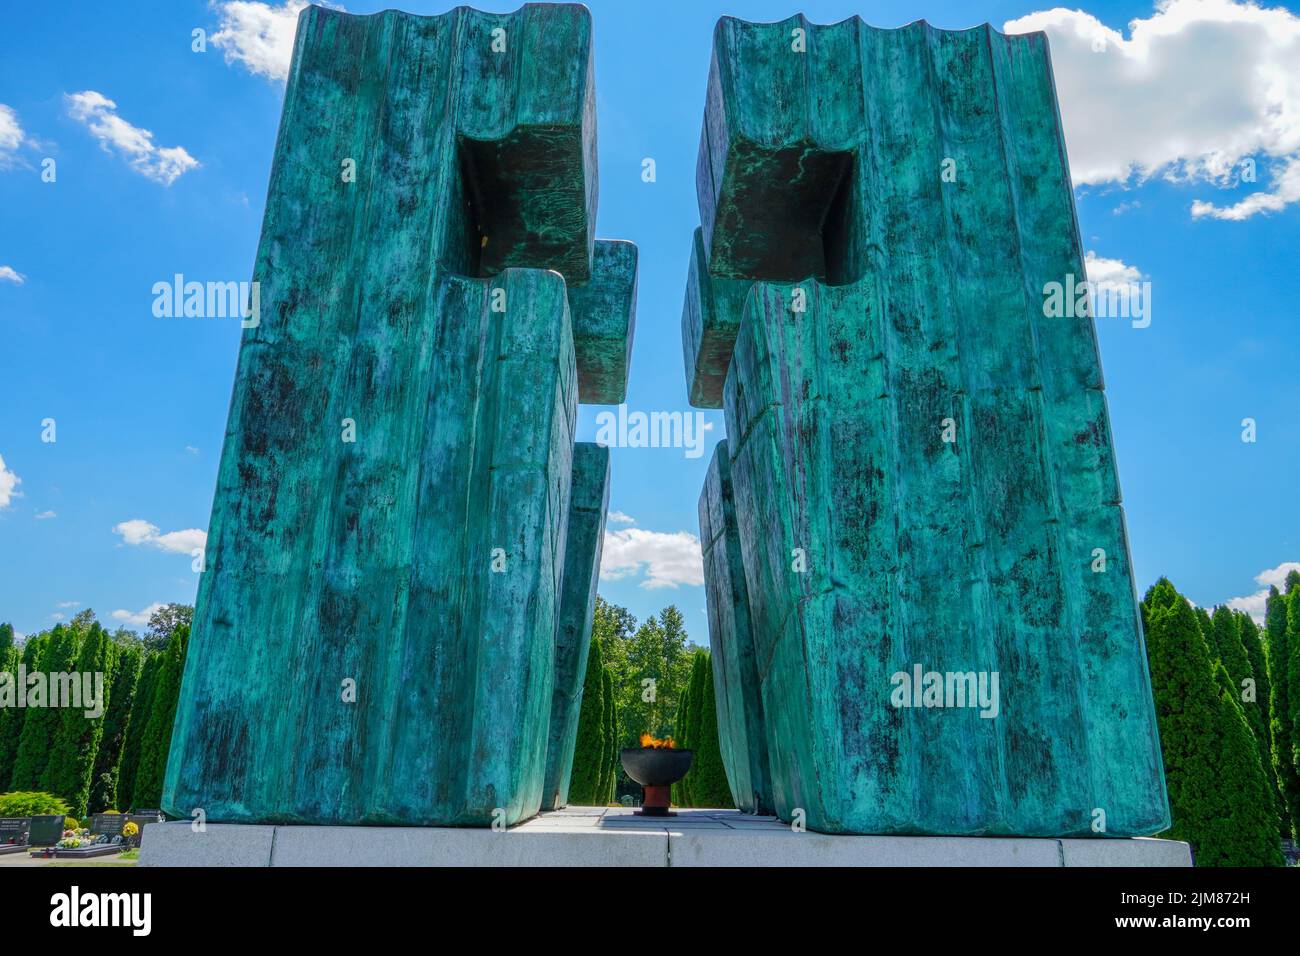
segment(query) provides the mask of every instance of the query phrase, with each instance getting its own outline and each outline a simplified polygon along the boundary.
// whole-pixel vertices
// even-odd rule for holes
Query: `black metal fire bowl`
[[[668,786],[682,779],[690,768],[693,758],[693,751],[688,749],[660,748],[638,748],[622,748],[621,755],[622,765],[630,778],[644,787]]]

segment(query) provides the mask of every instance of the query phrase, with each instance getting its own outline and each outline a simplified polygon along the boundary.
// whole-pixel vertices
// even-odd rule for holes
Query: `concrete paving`
[[[211,824],[197,834],[186,821],[152,825],[145,829],[141,858],[144,866],[817,866],[1003,866],[1026,867],[1103,866],[1191,866],[1191,855],[1186,843],[1152,839],[1074,839],[877,836],[837,836],[793,830],[775,818],[747,815],[734,810],[680,809],[673,818],[638,817],[630,808],[573,807],[543,814],[507,830],[441,828],[301,826]]]

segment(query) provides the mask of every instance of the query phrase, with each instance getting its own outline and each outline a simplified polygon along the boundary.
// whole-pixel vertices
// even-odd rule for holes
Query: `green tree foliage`
[[[684,749],[693,749],[703,701],[702,668],[703,652],[693,653],[690,675],[686,688],[679,703],[679,712],[676,719],[677,744]],[[673,785],[672,802],[684,807],[696,806],[691,791],[695,776],[695,762],[698,758],[698,753],[693,760],[691,769],[682,780]]]
[[[23,654],[19,648],[11,646],[0,653],[0,671],[10,676],[1,679],[9,681],[12,688],[12,699],[7,699],[0,703],[0,768],[0,791],[6,789],[11,775],[25,709],[17,707],[18,696],[26,690],[18,684],[18,673]]]
[[[660,738],[676,735],[675,721],[680,697],[685,690],[690,675],[691,659],[681,614],[673,605],[662,610],[658,619],[652,616],[639,626],[628,642],[626,668],[623,678],[625,685],[619,692],[623,709],[621,716],[625,733],[634,739],[646,732]]]
[[[605,805],[611,800],[615,779],[615,766],[611,758],[618,744],[615,726],[615,704],[613,698],[613,683],[611,671],[608,667],[602,667],[601,672],[602,702],[602,731],[604,750],[600,764],[599,782],[597,787],[598,805]]]
[[[694,652],[690,682],[683,702],[686,732],[683,746],[694,751],[692,765],[678,790],[681,806],[717,808],[729,808],[734,806],[719,747],[716,701],[711,654],[701,649]]]
[[[1200,630],[1207,645],[1211,661],[1221,660],[1221,654],[1218,646],[1211,615],[1204,607],[1195,607],[1195,612]]]
[[[0,738],[0,789],[17,789],[10,786],[16,764],[18,750],[28,714],[32,712],[26,707],[9,712],[3,725],[4,733]],[[45,633],[28,639],[22,648],[21,663],[27,675],[38,670],[50,641],[50,633]],[[16,687],[14,691],[25,693],[25,688]]]
[[[79,653],[72,669],[78,682],[85,686],[87,676],[93,693],[101,697],[94,702],[98,715],[91,716],[90,702],[83,697],[79,706],[65,706],[58,711],[58,723],[54,733],[48,761],[41,778],[41,790],[56,794],[68,803],[72,814],[81,819],[87,812],[93,771],[100,744],[110,685],[106,679],[110,671],[111,639],[98,623],[92,621],[80,643]]]
[[[41,815],[67,814],[69,809],[65,801],[55,795],[43,792],[17,791],[0,794],[0,817],[27,817]]]
[[[1288,703],[1290,708],[1290,735],[1277,743],[1284,760],[1288,760],[1293,771],[1300,774],[1300,587],[1290,587],[1286,599],[1288,613],[1286,637],[1288,657],[1288,665],[1286,677]],[[1299,808],[1293,808],[1294,814]]]
[[[133,804],[133,792],[145,737],[145,731],[150,719],[154,694],[163,658],[163,654],[151,653],[144,658],[139,679],[137,683],[136,699],[127,725],[120,762],[118,784],[118,799],[119,809],[135,809],[148,808],[147,804]]]
[[[6,659],[10,650],[14,647],[15,632],[11,623],[0,623],[0,662]]]
[[[1233,613],[1237,624],[1240,640],[1246,651],[1256,683],[1254,690],[1254,705],[1258,712],[1258,725],[1252,723],[1252,729],[1257,735],[1263,768],[1276,799],[1275,803],[1279,819],[1285,827],[1290,825],[1286,822],[1285,806],[1274,766],[1271,712],[1271,683],[1266,662],[1264,645],[1261,639],[1259,629],[1248,613],[1237,611]]]
[[[620,777],[623,773],[621,762],[621,750],[624,745],[614,690],[613,671],[606,665],[604,672],[607,679],[604,685],[607,695],[609,716],[607,746],[608,754],[608,801],[616,802]]]
[[[1270,726],[1271,704],[1271,681],[1267,666],[1264,647],[1259,628],[1246,612],[1235,612],[1241,641],[1247,653],[1256,682],[1256,697],[1264,722],[1266,732],[1265,736],[1271,750],[1271,733]]]
[[[1266,777],[1259,760],[1258,750],[1238,700],[1239,695],[1226,669],[1214,663],[1194,610],[1164,577],[1147,592],[1142,615],[1147,626],[1147,645],[1172,815],[1171,838],[1189,841],[1201,866],[1281,865],[1282,857],[1276,837],[1278,825]]]
[[[569,789],[569,804],[574,805],[600,805],[600,790],[602,772],[607,760],[604,720],[603,681],[604,670],[600,642],[593,642],[589,650],[576,736],[574,757]]]
[[[1271,679],[1271,734],[1273,741],[1273,763],[1286,814],[1282,827],[1283,835],[1300,839],[1300,774],[1297,770],[1293,749],[1289,744],[1293,737],[1293,724],[1291,716],[1291,683],[1288,679],[1291,654],[1288,636],[1288,598],[1272,586],[1266,602],[1265,628],[1267,637],[1266,651]]]
[[[637,620],[626,609],[608,602],[597,596],[593,617],[592,641],[600,643],[604,665],[611,670],[616,688],[621,687],[626,674],[629,642],[637,627]]]
[[[144,726],[139,762],[132,792],[132,806],[155,808],[161,804],[162,790],[176,709],[178,704],[189,633],[189,625],[182,624],[173,632],[166,649],[162,654],[153,692],[148,722]]]
[[[159,608],[150,617],[143,642],[150,651],[166,651],[172,636],[178,629],[183,628],[187,635],[192,623],[193,607],[188,605],[172,603]]]
[[[730,808],[735,807],[720,750],[713,666],[708,652],[701,652],[696,656],[703,657],[701,701],[697,724],[694,733],[695,740],[692,746],[696,752],[691,772],[695,774],[691,787],[692,798],[697,806],[716,808]]]
[[[126,731],[135,701],[144,653],[140,642],[121,644],[114,635],[114,662],[109,693],[108,711],[105,716],[101,741],[92,776],[90,811],[94,813],[118,807],[119,774]]]
[[[40,706],[28,708],[24,719],[10,785],[10,790],[37,791],[45,772],[56,732],[60,724],[61,709],[48,706],[50,702],[48,685]],[[59,625],[53,629],[34,668],[47,675],[73,671],[79,647],[76,627]],[[32,698],[29,702],[35,704],[39,698]],[[39,684],[35,690],[38,695],[40,690]]]
[[[1267,708],[1260,705],[1257,679],[1247,650],[1243,642],[1241,625],[1236,615],[1226,606],[1220,605],[1213,612],[1212,621],[1216,645],[1219,649],[1220,660],[1226,669],[1234,687],[1237,700],[1254,738],[1269,785],[1270,793],[1276,792],[1276,780],[1272,765],[1270,735],[1266,723]]]

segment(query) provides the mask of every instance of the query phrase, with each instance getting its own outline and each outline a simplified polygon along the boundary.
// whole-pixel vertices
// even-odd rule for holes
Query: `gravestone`
[[[95,835],[106,834],[111,836],[121,835],[123,827],[128,820],[128,816],[123,814],[95,814],[92,819],[91,833]]]
[[[580,5],[530,5],[502,16],[461,8],[427,18],[390,10],[363,17],[313,5],[301,11],[255,270],[261,310],[245,324],[164,790],[163,809],[182,819],[201,807],[210,822],[477,826],[518,821],[537,813],[547,786],[548,748],[561,758],[573,742],[549,737],[558,668],[564,678],[585,652],[586,632],[562,628],[591,615],[590,567],[599,566],[600,537],[570,509],[576,472],[583,467],[573,439],[578,402],[619,403],[625,394],[634,318],[636,251],[630,243],[594,239],[597,177],[590,14]],[[567,561],[571,527],[581,560]]]
[[[61,814],[54,815],[36,815],[31,818],[28,833],[28,844],[34,847],[44,847],[53,846],[63,838],[65,815]]]
[[[755,25],[727,17],[716,27],[697,173],[701,225],[692,242],[682,333],[692,403],[724,410],[728,440],[718,445],[700,510],[723,756],[740,806],[762,805],[765,776],[776,813],[828,833],[1129,836],[1156,833],[1169,825],[1163,770],[1095,334],[1090,317],[1048,318],[1042,299],[1050,284],[1084,278],[1084,265],[1045,34],[1005,36],[988,27],[944,32],[922,22],[894,30],[876,29],[855,18],[824,27],[801,18]]]
[[[0,845],[21,845],[27,843],[27,836],[30,825],[30,818],[24,817],[0,818]]]

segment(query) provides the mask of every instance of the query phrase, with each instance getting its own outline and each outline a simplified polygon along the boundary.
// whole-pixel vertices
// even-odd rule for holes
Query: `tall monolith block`
[[[728,440],[718,450],[700,509],[712,640],[724,659],[752,654],[762,707],[719,680],[719,724],[732,739],[722,750],[739,802],[755,777],[754,726],[762,727],[775,811],[824,832],[1131,836],[1154,833],[1169,825],[1164,779],[1094,327],[1087,313],[1053,318],[1043,304],[1048,288],[1086,275],[1045,35],[936,30],[924,23],[884,31],[854,19],[822,27],[798,17],[770,25],[723,18],[716,27],[697,177],[701,225],[693,240],[683,326],[687,382],[695,405],[724,408]],[[734,508],[736,549],[719,552],[727,524],[715,516]]]
[[[590,15],[578,5],[527,5],[511,15],[462,8],[428,18],[391,11],[362,17],[311,5],[300,16],[254,277],[260,285],[260,312],[244,331],[166,781],[164,807],[183,818],[200,808],[214,822],[466,825],[516,822],[537,812],[546,788],[548,748],[567,746],[551,734],[556,685],[584,654],[589,632],[572,624],[591,614],[608,473],[573,437],[577,402],[622,402],[633,326],[636,256],[631,244],[594,240],[597,193]]]
[[[744,564],[732,486],[726,439],[716,444],[699,501],[699,522],[706,591],[711,654],[719,732],[719,745],[735,806],[745,812],[767,814],[774,812],[758,655],[750,614]]]
[[[554,653],[554,674],[542,809],[555,809],[567,806],[592,628],[609,494],[609,448],[592,443],[580,442],[575,445],[563,584]]]

